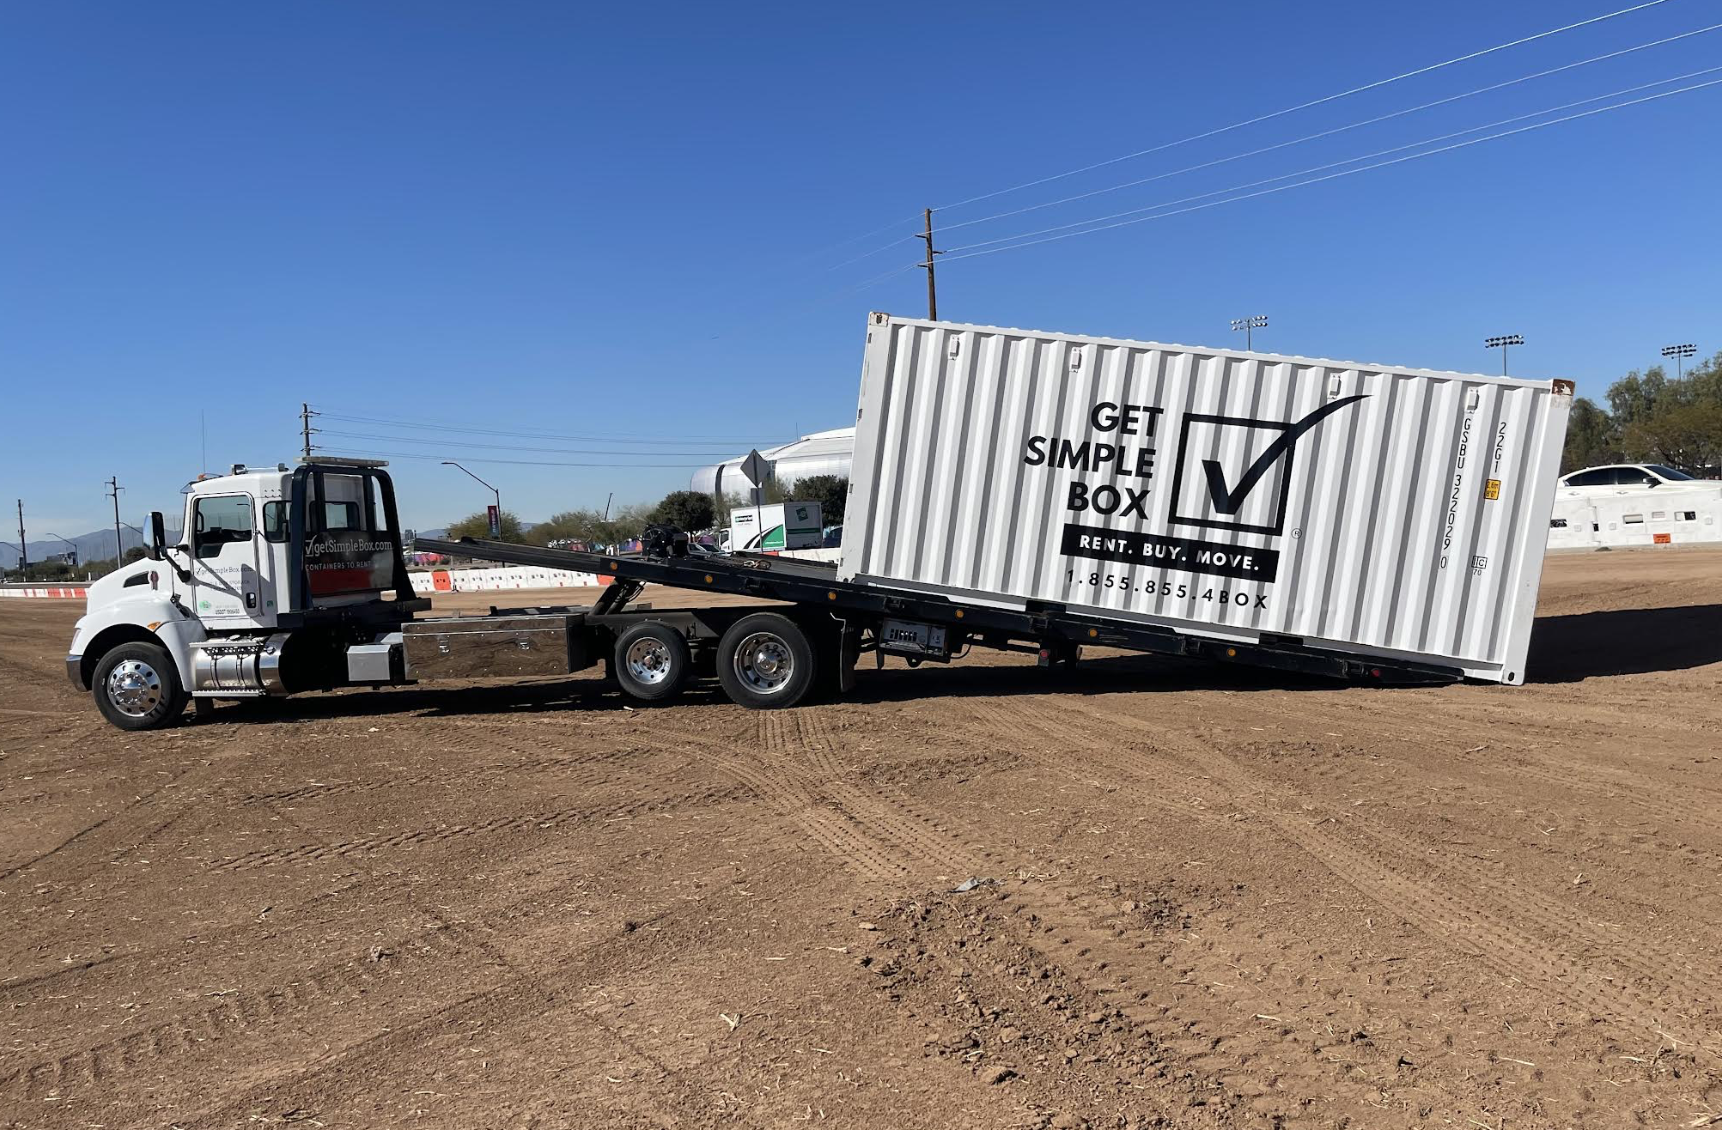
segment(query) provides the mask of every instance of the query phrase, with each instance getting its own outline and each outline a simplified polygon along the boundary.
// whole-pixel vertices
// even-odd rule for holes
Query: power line
[[[455,441],[441,437],[421,438],[412,436],[386,435],[350,432],[323,428],[317,434],[386,443],[395,442],[472,449],[502,449],[516,451],[595,456],[619,456],[631,458],[658,457],[720,458],[725,453],[732,454],[740,448],[750,446],[744,443],[727,447],[720,452],[684,451],[636,451],[527,446],[514,443],[492,443]]]
[[[1072,229],[1172,207],[1177,205],[1235,192],[1400,152],[1546,115],[1609,98],[1617,97],[1717,72],[1721,67],[1712,67],[1566,103],[1425,139],[1254,181],[1114,213],[951,248],[951,252],[961,252]]]
[[[1659,5],[1668,0],[1647,0],[1641,3],[1573,23],[1509,41],[1319,98],[1112,158],[938,206],[934,210],[947,211],[1026,189],[1050,183],[1247,127],[1469,61]],[[830,246],[830,250],[854,244],[891,230],[901,224],[911,224],[920,217],[912,215]],[[871,252],[845,260],[841,267],[866,258],[917,237],[907,235]]]
[[[685,445],[722,447],[749,446],[748,441],[721,436],[687,436],[675,438],[630,438],[620,435],[566,435],[535,431],[524,431],[364,416],[326,412],[318,414],[324,419],[396,428],[574,442],[604,442],[659,446],[678,446]]]
[[[1002,247],[971,251],[965,254],[951,254],[946,262],[978,257],[1149,221],[1161,219],[1267,195],[1460,149],[1478,144],[1669,97],[1721,84],[1722,78],[1701,83],[1510,130],[1463,142],[1306,180],[1160,214],[1135,218]]]
[[[1646,0],[1641,3],[1594,17],[1513,40],[1285,108],[1183,138],[1010,187],[974,196],[942,206],[936,210],[947,210],[1088,172],[1277,118],[1461,63],[1656,6],[1668,0]]]
[[[1091,198],[1271,152],[1368,126],[1604,61],[1722,29],[1722,22],[1507,80],[1378,116],[1327,129],[1301,137],[1170,171],[1115,184],[1052,200],[973,219],[942,225],[946,232]],[[878,253],[915,237],[909,236],[846,262],[854,262]]]
[[[710,465],[709,463],[669,463],[620,465],[608,462],[575,462],[486,458],[468,458],[466,462],[526,466],[604,468],[615,470],[652,469],[693,469]],[[441,462],[443,457],[438,454],[380,451],[370,450],[365,453],[373,457]],[[317,446],[314,450],[327,450]]]

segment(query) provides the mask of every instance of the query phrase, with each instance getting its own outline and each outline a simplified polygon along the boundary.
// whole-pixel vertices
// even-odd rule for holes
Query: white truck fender
[[[91,670],[101,654],[128,638],[141,638],[140,632],[154,635],[173,659],[183,687],[190,688],[192,677],[190,644],[208,637],[201,622],[184,615],[171,600],[151,594],[114,601],[90,610],[77,623],[66,660],[69,679],[82,691],[89,688],[84,659],[89,655]]]

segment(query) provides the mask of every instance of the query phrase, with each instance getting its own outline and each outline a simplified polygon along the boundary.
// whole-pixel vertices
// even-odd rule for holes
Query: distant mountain
[[[76,547],[80,563],[97,560],[110,559],[114,556],[114,534],[111,528],[78,535],[69,539]],[[69,551],[72,547],[57,539],[30,540],[27,546],[29,562],[42,563]],[[0,544],[0,569],[14,569],[19,562],[15,543]],[[147,541],[132,528],[122,527],[123,545],[126,549],[147,545]],[[419,537],[442,539],[448,537],[446,528],[427,528],[413,531]],[[168,530],[167,541],[169,545],[177,544],[181,538],[178,531]]]
[[[39,540],[32,538],[26,545],[29,562],[38,563],[53,559],[76,547],[80,563],[114,557],[114,531],[109,528],[79,535],[68,539],[72,544],[53,538]],[[15,543],[0,544],[0,568],[15,568],[18,563],[18,553]],[[127,549],[147,545],[146,539],[135,530],[122,526],[123,547]],[[178,532],[168,531],[168,543],[173,544],[178,541]]]

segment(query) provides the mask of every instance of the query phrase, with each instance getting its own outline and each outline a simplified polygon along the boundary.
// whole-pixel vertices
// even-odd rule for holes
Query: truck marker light
[[[837,593],[834,591],[828,591],[827,595],[829,600],[835,601],[837,598]]]
[[[1088,635],[1092,638],[1097,638],[1098,634],[1098,630],[1093,628],[1089,628]]]
[[[156,622],[150,622],[145,625],[150,631],[154,632],[161,626],[163,622],[158,621]]]
[[[1226,654],[1228,658],[1235,658],[1237,655],[1237,649],[1228,647],[1226,650]]]
[[[706,574],[704,577],[705,582],[709,584],[713,583],[714,579],[712,575]]]
[[[963,618],[965,614],[964,610],[959,609],[955,611],[955,617],[959,619]]]
[[[616,562],[612,561],[609,566],[612,571],[617,571],[618,565]]]

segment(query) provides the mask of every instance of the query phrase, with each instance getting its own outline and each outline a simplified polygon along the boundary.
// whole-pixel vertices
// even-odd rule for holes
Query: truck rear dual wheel
[[[189,697],[180,684],[176,666],[167,651],[158,645],[142,642],[133,642],[120,645],[107,652],[97,664],[92,678],[92,692],[99,710],[117,728],[133,731],[156,729],[170,724],[183,712]]]
[[[781,708],[795,705],[807,696],[814,684],[817,667],[814,649],[804,629],[789,617],[776,613],[758,613],[741,618],[724,633],[718,647],[716,663],[718,679],[731,700],[748,708]]]
[[[611,669],[622,690],[631,697],[648,702],[668,701],[681,693],[691,677],[692,657],[686,638],[673,627],[657,621],[644,621],[627,629],[617,640]]]

